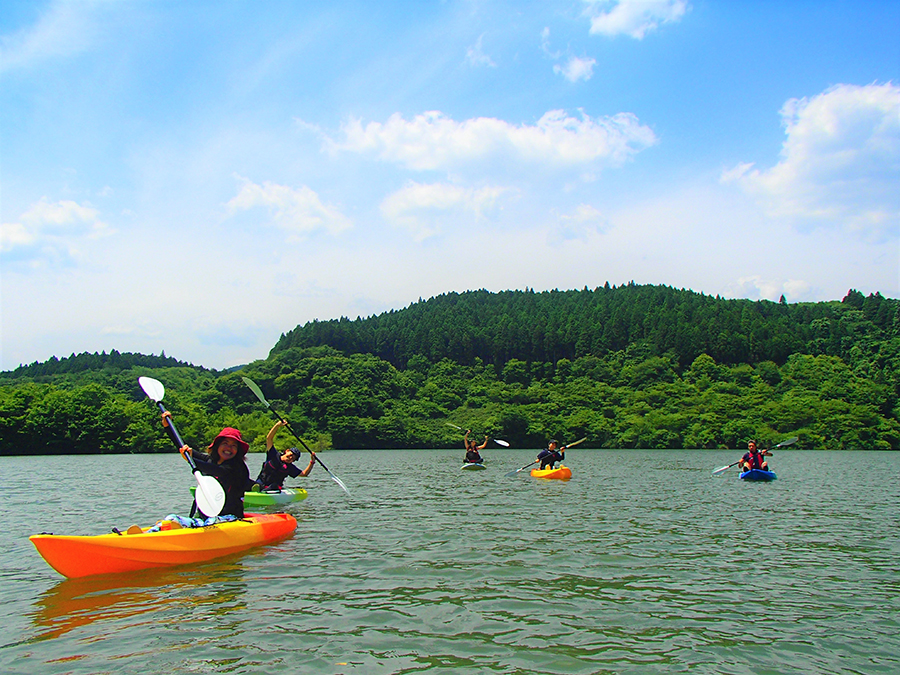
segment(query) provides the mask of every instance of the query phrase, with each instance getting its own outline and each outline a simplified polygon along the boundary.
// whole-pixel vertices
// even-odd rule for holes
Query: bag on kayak
[[[176,515],[178,514],[170,514],[147,530],[148,533],[153,532],[158,532],[164,529],[172,529],[172,523],[177,523],[178,526],[184,528],[198,528],[221,523],[234,521],[238,519],[234,515],[215,516],[204,518],[192,518]]]

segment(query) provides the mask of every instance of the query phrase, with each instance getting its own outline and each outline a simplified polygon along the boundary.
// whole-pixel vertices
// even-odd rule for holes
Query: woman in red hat
[[[244,460],[249,447],[243,439],[239,430],[226,426],[217,436],[208,448],[208,453],[196,453],[186,444],[180,452],[191,454],[200,472],[206,475],[214,476],[222,486],[225,493],[225,502],[219,516],[231,515],[241,519],[244,515],[243,504],[244,493],[251,481],[248,468]],[[192,510],[192,517],[196,506],[196,501]]]

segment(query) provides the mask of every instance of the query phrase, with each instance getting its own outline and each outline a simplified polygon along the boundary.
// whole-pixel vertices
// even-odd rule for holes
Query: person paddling
[[[240,430],[225,426],[208,447],[208,453],[196,452],[186,444],[179,450],[183,454],[190,454],[201,473],[215,477],[222,486],[225,493],[225,502],[219,516],[233,516],[238,519],[244,517],[243,500],[246,488],[252,484],[247,466],[244,460],[249,446],[242,438]],[[196,501],[192,510],[192,517],[196,506]],[[206,518],[207,515],[198,510]]]
[[[540,463],[540,469],[543,470],[548,467],[552,469],[557,462],[562,462],[565,458],[565,452],[566,445],[558,450],[558,441],[554,439],[549,442],[548,448],[541,451],[538,455],[535,461]]]
[[[756,441],[752,439],[748,441],[748,452],[743,455],[740,464],[740,468],[743,473],[755,469],[760,469],[768,472],[768,465],[764,457],[772,454],[766,449],[761,452],[758,450]]]
[[[283,484],[287,477],[308,476],[315,463],[315,454],[310,451],[310,460],[308,465],[304,470],[300,470],[294,463],[300,456],[301,452],[297,448],[292,447],[280,452],[274,446],[274,439],[278,430],[288,424],[286,420],[278,420],[267,434],[266,441],[267,456],[255,482],[254,490],[273,491],[279,491],[283,489]]]
[[[466,450],[465,463],[483,463],[483,459],[480,454],[480,450],[482,450],[487,446],[489,438],[486,435],[484,442],[478,447],[473,440],[469,440],[469,435],[472,430],[467,430],[464,437],[464,443]]]

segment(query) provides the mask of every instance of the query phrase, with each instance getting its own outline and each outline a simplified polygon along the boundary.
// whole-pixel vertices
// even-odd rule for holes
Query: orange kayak
[[[555,469],[547,469],[543,470],[539,469],[532,469],[530,474],[534,477],[567,480],[571,478],[573,472],[567,467],[561,466]]]
[[[173,528],[151,533],[134,526],[135,534],[117,533],[89,536],[71,536],[47,534],[32,535],[30,539],[46,562],[62,575],[71,578],[203,562],[261,545],[273,543],[288,537],[296,529],[297,523],[293,516],[283,513],[270,514],[245,514],[245,519],[196,528],[181,528],[174,524]]]

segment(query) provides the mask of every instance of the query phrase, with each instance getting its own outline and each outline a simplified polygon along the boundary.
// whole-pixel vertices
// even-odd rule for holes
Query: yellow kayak
[[[543,470],[539,469],[531,469],[531,476],[541,478],[566,480],[570,479],[572,475],[572,471],[567,467],[561,466],[555,469],[547,469]]]
[[[297,525],[296,519],[287,513],[270,514],[245,514],[244,519],[195,528],[182,528],[174,523],[164,522],[162,531],[147,532],[147,528],[130,527],[128,532],[89,536],[71,536],[48,534],[32,535],[30,539],[46,562],[62,575],[71,578],[203,562],[261,545],[273,543],[292,535]]]

